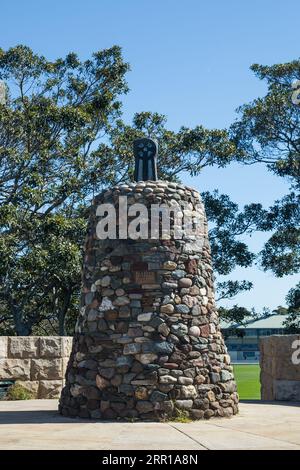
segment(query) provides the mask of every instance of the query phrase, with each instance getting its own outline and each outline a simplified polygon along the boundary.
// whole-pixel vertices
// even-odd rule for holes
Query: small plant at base
[[[189,416],[188,412],[184,410],[178,409],[180,408],[175,407],[173,416],[168,420],[182,423],[188,423],[192,421],[192,420]]]
[[[28,390],[20,384],[17,383],[9,387],[7,394],[7,399],[10,400],[30,400],[35,398],[33,393],[32,392]]]

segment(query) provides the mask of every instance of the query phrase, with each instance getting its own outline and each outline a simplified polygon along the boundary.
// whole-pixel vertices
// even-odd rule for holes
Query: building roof
[[[261,318],[257,320],[250,320],[245,323],[246,324],[228,323],[221,319],[220,324],[221,329],[235,328],[240,329],[261,329],[259,328],[268,329],[280,329],[284,328],[283,323],[287,317],[287,315],[274,314]]]

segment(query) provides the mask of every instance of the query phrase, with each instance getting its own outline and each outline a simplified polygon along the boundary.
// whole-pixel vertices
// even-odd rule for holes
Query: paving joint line
[[[179,430],[176,426],[169,423],[169,426],[181,433],[196,443],[202,447],[207,450],[210,450],[209,447],[206,446],[200,442],[196,439],[192,437],[180,429]]]
[[[230,428],[217,424],[214,423],[215,426],[226,430],[228,431],[232,430],[236,432],[240,432],[255,436],[257,437],[269,439],[283,443],[287,443],[298,446],[300,450],[300,445],[299,443],[291,442],[293,441],[283,440],[278,438],[266,436],[262,436],[261,434],[257,434],[254,432],[242,430],[234,428]]]

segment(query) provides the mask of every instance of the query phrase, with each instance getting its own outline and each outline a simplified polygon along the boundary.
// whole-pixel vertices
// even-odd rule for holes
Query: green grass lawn
[[[260,379],[259,381],[260,368],[259,364],[234,364],[234,373],[237,384],[238,392],[241,399],[254,399],[260,400]]]

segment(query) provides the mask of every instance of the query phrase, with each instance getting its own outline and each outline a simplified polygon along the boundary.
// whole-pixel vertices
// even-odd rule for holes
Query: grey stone
[[[172,277],[176,279],[184,278],[186,276],[186,272],[183,270],[176,270],[172,272]]]
[[[159,332],[160,333],[166,337],[168,336],[170,332],[170,328],[168,327],[166,323],[162,323],[158,326],[158,330]]]
[[[115,373],[115,369],[113,368],[100,368],[99,371],[100,375],[107,379],[111,379],[114,375]]]
[[[140,413],[148,413],[152,411],[153,409],[153,404],[149,401],[143,401],[141,400],[137,402],[136,407],[136,408],[139,412]]]
[[[114,305],[117,306],[124,306],[130,303],[130,299],[128,297],[124,296],[119,296],[121,297],[117,297],[113,302]]]
[[[187,334],[188,330],[188,328],[185,324],[181,323],[177,323],[179,324],[172,325],[171,328],[172,333],[176,335],[177,336],[181,337]]]
[[[210,379],[213,384],[214,382],[214,384],[219,382],[220,380],[220,374],[213,372],[211,372],[210,375]]]
[[[103,287],[107,287],[109,286],[111,281],[111,277],[109,276],[104,276],[100,281],[100,285]]]
[[[142,346],[143,352],[153,352],[162,355],[167,355],[171,354],[174,348],[174,345],[165,341],[152,341],[154,342],[144,343]]]
[[[295,401],[300,402],[300,378],[299,376],[299,380],[274,380],[273,382],[274,394],[274,399],[276,400],[287,401]]]
[[[141,348],[141,344],[137,343],[129,343],[124,346],[123,354],[124,353],[125,355],[130,354],[136,354],[140,352]]]
[[[189,313],[190,309],[187,305],[183,304],[179,304],[175,306],[175,311],[182,314],[185,314]]]
[[[150,400],[153,402],[161,402],[167,400],[168,395],[159,391],[155,390],[151,395]]]
[[[131,356],[119,356],[116,360],[116,366],[119,367],[126,366],[130,367],[132,365],[133,359]]]
[[[163,290],[172,291],[176,289],[177,289],[177,283],[173,282],[163,282],[162,285],[161,284]]]
[[[233,378],[233,374],[230,372],[226,370],[221,370],[220,376],[221,374],[221,380],[222,382],[226,382],[232,380]]]
[[[191,409],[193,405],[193,401],[191,400],[176,400],[175,402],[175,406],[180,409],[186,410]]]

